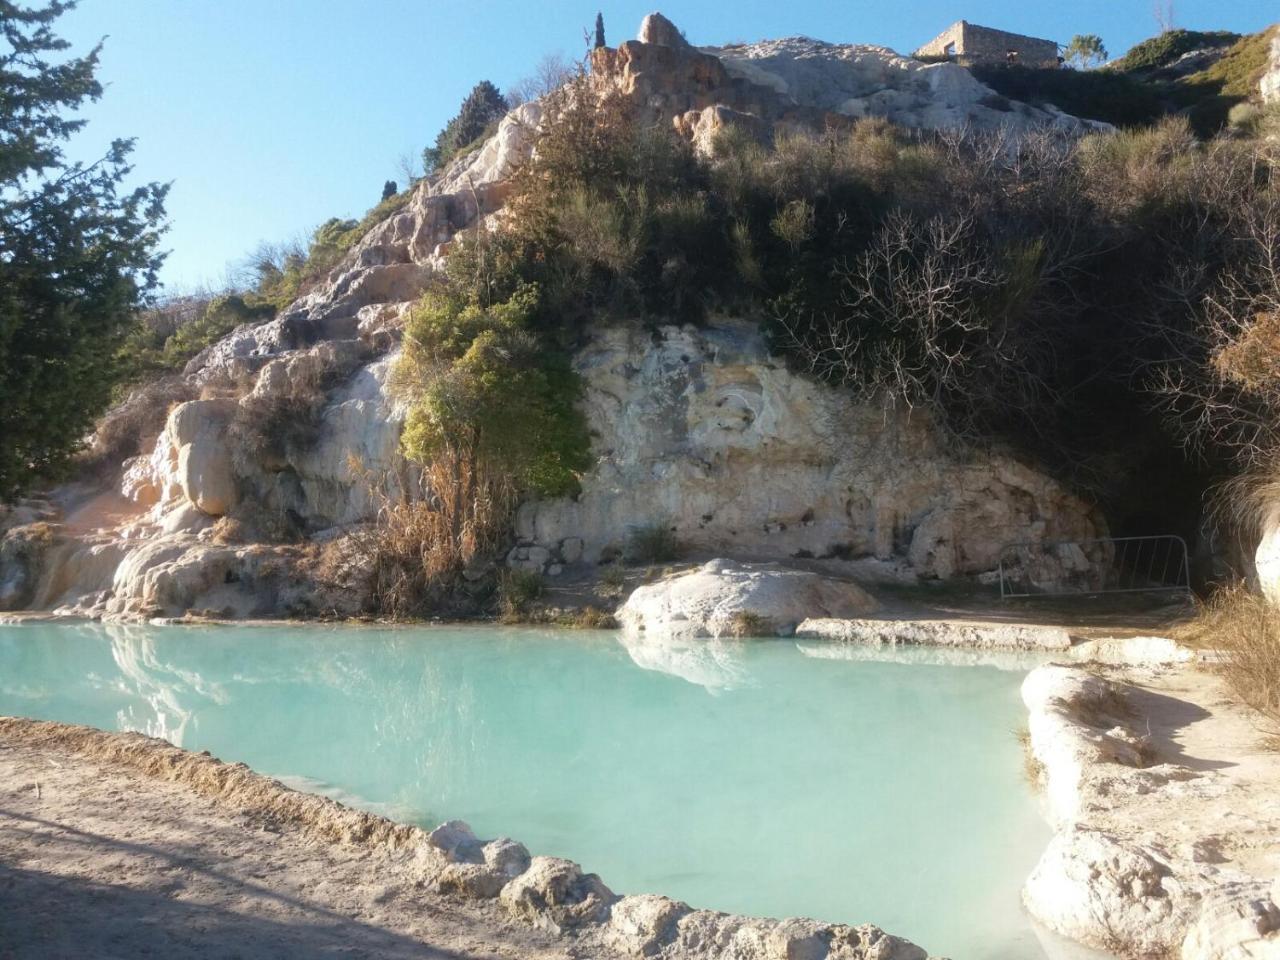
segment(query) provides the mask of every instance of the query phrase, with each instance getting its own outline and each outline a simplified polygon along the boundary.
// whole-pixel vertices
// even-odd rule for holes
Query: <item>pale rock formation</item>
[[[1102,638],[1086,640],[1072,647],[1070,651],[1071,658],[1078,661],[1105,664],[1115,666],[1169,666],[1188,663],[1198,660],[1195,651],[1181,646],[1169,638],[1156,636],[1136,636],[1119,638]]]
[[[1264,103],[1280,103],[1280,28],[1275,28],[1273,32],[1270,48],[1270,63],[1266,73],[1260,78],[1260,93]]]
[[[1105,530],[1098,513],[1043,474],[1001,454],[962,456],[947,446],[922,410],[911,415],[855,402],[847,395],[792,373],[769,353],[755,324],[720,319],[703,328],[665,326],[655,335],[622,327],[600,331],[577,356],[597,461],[576,498],[527,503],[520,509],[515,527],[521,548],[542,547],[541,551],[511,558],[530,569],[568,561],[564,549],[592,564],[621,555],[633,528],[658,524],[672,529],[683,547],[699,552],[749,558],[820,557],[859,558],[923,577],[947,578],[993,570],[1003,545],[1016,541],[1091,539]]]
[[[546,856],[532,858],[529,868],[504,886],[499,895],[500,902],[513,916],[553,933],[560,933],[586,925],[600,923],[606,919],[615,896],[595,874],[583,874],[579,866],[571,861]]]
[[[1260,538],[1253,557],[1255,574],[1259,588],[1265,597],[1273,604],[1280,604],[1280,513],[1271,513],[1263,524]]]
[[[1034,650],[1067,650],[1072,644],[1070,633],[1065,628],[1047,625],[936,619],[859,619],[813,618],[801,622],[795,632],[796,638],[829,640],[852,644],[953,646],[968,649]]]
[[[227,513],[236,502],[236,487],[232,469],[232,456],[226,434],[236,408],[235,400],[194,400],[180,405],[171,413],[151,460],[155,473],[153,483],[146,496],[161,492],[178,492],[204,514],[218,518]]]
[[[617,612],[616,617],[627,632],[663,636],[716,637],[743,635],[791,635],[797,624],[811,615],[844,616],[869,612],[877,607],[875,600],[855,583],[828,578],[818,574],[771,565],[744,565],[725,560],[713,560],[694,570],[636,588]]]
[[[1031,914],[1052,930],[1092,946],[1127,956],[1166,956],[1189,960],[1242,960],[1280,957],[1280,910],[1270,890],[1280,856],[1280,810],[1273,804],[1280,763],[1264,753],[1252,758],[1259,736],[1249,716],[1225,702],[1217,679],[1184,668],[1145,668],[1144,681],[1154,690],[1123,686],[1079,668],[1049,665],[1032,670],[1023,684],[1023,698],[1029,710],[1030,751],[1042,774],[1046,812],[1057,833],[1024,886],[1024,900]],[[1213,738],[1196,744],[1184,731],[1191,723],[1210,724]],[[1229,751],[1230,762],[1215,760],[1205,749]],[[1209,702],[1222,714],[1215,717],[1196,705]]]
[[[1053,108],[1037,108],[1001,97],[962,67],[952,63],[924,63],[879,46],[831,44],[800,37],[705,49],[720,59],[731,77],[770,89],[792,102],[851,118],[882,117],[900,125],[928,129],[960,129],[1019,132],[1044,126],[1071,134],[1112,129],[1108,124],[1075,118]]]
[[[652,44],[681,49],[690,49],[690,45],[676,26],[661,13],[653,13],[646,16],[643,20],[637,36],[637,42],[644,44]]]

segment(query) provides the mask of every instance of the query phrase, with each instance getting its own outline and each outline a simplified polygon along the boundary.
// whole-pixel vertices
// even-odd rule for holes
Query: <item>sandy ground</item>
[[[449,900],[422,889],[394,854],[358,846],[315,842],[294,829],[228,809],[187,787],[112,768],[82,756],[0,735],[0,960],[95,960],[99,958],[220,958],[244,960],[275,958],[563,958],[610,955],[545,935],[509,920],[493,904]]]
[[[1172,763],[1193,771],[1200,779],[1187,781],[1187,789],[1154,790],[1147,794],[1110,798],[1110,803],[1099,803],[1095,822],[1110,827],[1151,830],[1183,844],[1207,843],[1213,849],[1208,861],[1228,864],[1260,878],[1280,877],[1280,754],[1273,731],[1257,715],[1237,702],[1222,679],[1208,666],[1178,668],[1113,670],[1110,675],[1131,685],[1127,699],[1135,714],[1128,724],[1139,733],[1148,735],[1155,750],[1154,763]]]

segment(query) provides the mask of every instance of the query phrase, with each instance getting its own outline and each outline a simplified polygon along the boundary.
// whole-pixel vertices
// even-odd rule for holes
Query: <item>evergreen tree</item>
[[[595,23],[595,30],[594,47],[598,49],[606,46],[604,23],[602,13],[598,11]]]
[[[380,200],[385,201],[396,195],[398,191],[396,182],[392,180],[389,180],[384,183]]]
[[[491,124],[501,119],[509,109],[508,103],[496,87],[489,80],[483,80],[476,85],[463,102],[458,113],[437,136],[434,146],[425,149],[423,155],[424,170],[429,173],[447,164],[459,151],[475,142]]]
[[[0,498],[15,496],[38,477],[65,462],[109,401],[119,371],[113,359],[154,287],[162,255],[157,252],[167,187],[153,183],[128,191],[124,187],[133,140],[116,139],[104,157],[92,164],[71,163],[63,155],[62,144],[86,123],[73,115],[84,103],[98,100],[104,90],[95,78],[100,46],[81,57],[54,62],[70,45],[51,31],[55,19],[74,6],[74,0],[52,0],[37,8],[0,0]]]

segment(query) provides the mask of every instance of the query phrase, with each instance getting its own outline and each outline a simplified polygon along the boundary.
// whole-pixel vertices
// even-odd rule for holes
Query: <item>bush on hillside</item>
[[[207,298],[183,298],[163,304],[142,315],[134,330],[119,351],[118,358],[124,372],[123,383],[127,386],[137,382],[180,372],[191,359],[240,325],[259,323],[271,318],[276,311],[273,305],[261,302],[247,303],[243,294],[225,293]]]
[[[1156,70],[1170,65],[1184,54],[1195,50],[1227,47],[1239,40],[1241,35],[1225,31],[1194,31],[1181,29],[1165,31],[1135,45],[1122,57],[1112,62],[1107,69],[1130,73]]]
[[[1016,65],[975,65],[969,69],[973,75],[1005,97],[1037,106],[1050,104],[1071,115],[1105,122],[1122,127],[1151,124],[1167,113],[1162,98],[1154,87],[1124,73],[1105,70],[1086,71],[1036,68]]]

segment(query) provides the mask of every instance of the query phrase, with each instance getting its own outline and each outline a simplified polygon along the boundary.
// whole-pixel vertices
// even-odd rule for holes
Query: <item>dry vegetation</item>
[[[1258,712],[1275,732],[1280,732],[1280,612],[1265,598],[1251,591],[1243,583],[1221,588],[1202,606],[1199,616],[1179,632],[1179,640],[1195,646],[1221,651],[1222,659],[1217,668],[1240,700]]]

